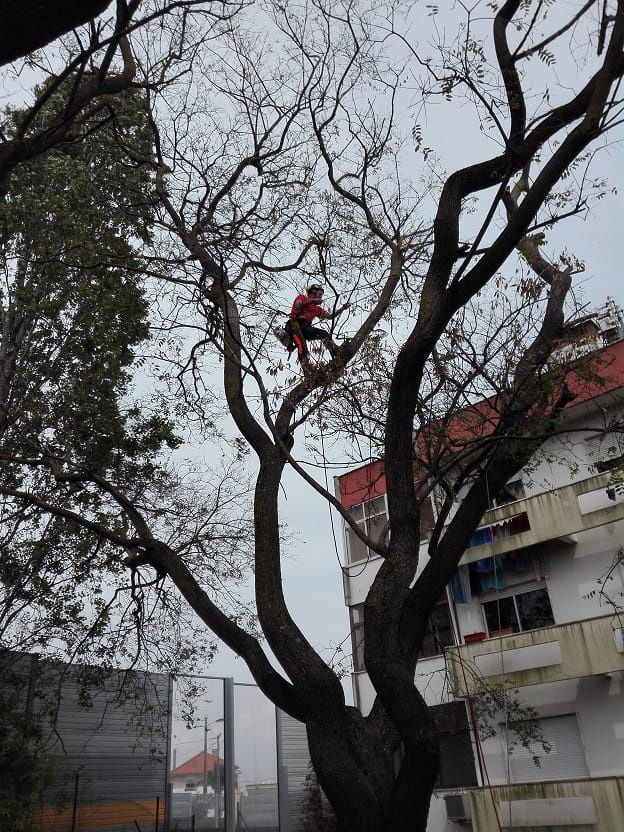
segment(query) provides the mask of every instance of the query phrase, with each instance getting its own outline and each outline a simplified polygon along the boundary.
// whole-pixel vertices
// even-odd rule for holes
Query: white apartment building
[[[441,706],[443,771],[430,813],[429,832],[497,832],[501,830],[623,832],[624,816],[624,565],[618,554],[624,546],[624,496],[611,486],[612,470],[624,464],[623,437],[604,431],[614,417],[624,418],[624,344],[620,312],[613,305],[578,322],[580,351],[594,351],[601,383],[590,377],[579,383],[576,400],[566,409],[565,434],[550,438],[528,466],[508,483],[507,493],[486,513],[447,591],[434,610],[415,681],[430,705]],[[345,525],[344,595],[350,611],[354,668],[352,680],[355,702],[365,714],[375,698],[363,662],[363,603],[381,562]],[[336,496],[370,535],[380,534],[387,519],[382,461],[336,478]],[[542,743],[520,744],[509,713],[502,711],[490,715],[490,732],[483,731],[474,715],[475,695],[481,681],[518,690],[518,700],[537,711],[541,735],[551,749],[547,754]],[[423,515],[421,566],[427,561],[427,534],[436,507]]]

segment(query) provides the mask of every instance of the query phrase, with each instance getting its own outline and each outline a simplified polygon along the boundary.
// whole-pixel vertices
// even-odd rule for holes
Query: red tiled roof
[[[200,752],[171,771],[172,776],[202,775],[204,770],[204,752]],[[217,765],[217,756],[210,753],[206,753],[206,771],[211,772],[215,770]],[[219,764],[223,765],[223,759],[219,757]]]
[[[620,340],[582,358],[579,371],[571,370],[566,379],[569,390],[574,394],[574,399],[567,405],[567,409],[572,409],[589,401],[624,387],[624,340]],[[495,397],[481,401],[452,415],[447,424],[427,426],[415,439],[424,457],[424,443],[458,449],[475,439],[490,435],[495,429],[500,416]],[[346,509],[385,493],[386,489],[382,460],[358,468],[337,478],[340,502]]]

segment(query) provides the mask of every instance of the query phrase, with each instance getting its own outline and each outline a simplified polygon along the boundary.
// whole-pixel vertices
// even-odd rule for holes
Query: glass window
[[[521,629],[528,630],[551,625],[555,623],[550,602],[546,588],[541,588],[534,591],[526,593],[516,596],[516,601]]]
[[[508,504],[521,499],[525,497],[525,492],[522,480],[516,480],[510,481],[503,486],[497,496],[491,501],[490,506],[492,508]]]
[[[512,633],[548,626],[555,623],[551,605],[546,588],[542,587],[531,591],[506,596],[482,603],[488,630],[490,636]]]
[[[511,630],[511,632],[519,632],[520,628],[513,596],[490,601],[483,604],[486,620],[488,630],[490,634],[506,630]]]
[[[433,511],[433,506],[431,496],[427,496],[422,502],[420,506],[420,540],[427,540],[435,525],[435,521]]]
[[[350,612],[351,626],[352,652],[353,667],[356,672],[364,671],[364,607],[362,603],[349,608]]]
[[[348,549],[348,559],[351,564],[359,561],[364,560],[368,557],[368,548],[358,536],[354,533],[352,529],[348,528],[346,530]]]
[[[448,602],[445,594],[434,608],[428,621],[423,642],[420,658],[426,658],[440,655],[443,651],[444,647],[454,644],[454,639]]]
[[[381,495],[369,501],[353,507],[348,510],[350,515],[357,523],[358,527],[375,541],[383,540],[387,533],[387,516],[385,504],[385,496]],[[368,558],[372,553],[351,528],[346,527],[346,536],[349,562],[354,563]]]

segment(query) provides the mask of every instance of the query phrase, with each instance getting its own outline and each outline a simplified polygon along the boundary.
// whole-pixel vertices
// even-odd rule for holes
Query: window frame
[[[384,526],[387,522],[388,518],[386,493],[354,505],[346,509],[358,527],[362,528],[365,533],[370,536],[371,528],[371,521],[375,521],[378,517],[385,517]],[[347,562],[350,564],[356,564],[361,563],[376,554],[357,537],[349,525],[345,521],[344,525],[345,541],[345,549],[347,556]],[[352,555],[352,535],[357,543],[365,553],[355,559]],[[383,510],[373,510],[376,501],[382,501]],[[360,518],[355,516],[355,512],[359,510]],[[370,510],[366,507],[370,506]]]
[[[550,597],[546,583],[540,582],[535,585],[528,586],[524,585],[522,591],[517,591],[520,586],[511,587],[507,590],[493,593],[487,593],[493,596],[486,599],[481,598],[480,603],[485,630],[489,638],[497,637],[502,635],[528,632],[545,627],[557,625]],[[517,601],[517,597],[539,591],[544,590],[549,606],[552,619],[552,622],[547,624],[540,624],[534,627],[522,627],[521,617]],[[486,604],[494,604],[511,599],[513,603],[513,607],[518,628],[510,633],[505,632],[511,628],[507,627],[494,628],[490,629],[485,608]]]
[[[355,673],[365,672],[364,657],[364,603],[349,606],[350,631],[352,650],[352,659],[353,669]]]

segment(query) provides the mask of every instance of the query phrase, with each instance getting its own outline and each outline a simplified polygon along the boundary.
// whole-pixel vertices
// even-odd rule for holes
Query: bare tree
[[[314,770],[343,830],[424,830],[440,761],[435,726],[413,678],[429,615],[452,575],[488,502],[556,429],[570,397],[569,366],[549,360],[565,328],[565,308],[575,268],[545,260],[538,231],[584,209],[582,199],[569,204],[557,187],[588,149],[620,123],[619,83],[624,69],[624,7],[615,2],[610,13],[592,0],[551,23],[548,4],[508,1],[493,13],[467,14],[451,46],[441,42],[432,56],[410,41],[410,19],[397,7],[368,9],[357,4],[277,5],[271,18],[256,7],[238,30],[180,58],[176,79],[163,94],[150,87],[159,216],[152,264],[170,264],[159,273],[168,294],[162,325],[187,331],[192,346],[173,372],[188,413],[201,421],[214,398],[225,403],[240,441],[254,452],[256,471],[253,548],[256,610],[261,631],[281,667],[275,669],[256,636],[223,610],[219,596],[199,583],[184,553],[160,537],[149,513],[112,481],[81,471],[80,478],[115,502],[128,524],[123,531],[86,518],[79,505],[46,507],[130,553],[127,565],[168,577],[206,626],[245,660],[259,687],[280,707],[306,724]],[[384,559],[365,602],[365,664],[378,698],[368,716],[346,705],[340,681],[298,627],[284,596],[281,571],[280,486],[287,465],[336,507],[354,531]],[[391,382],[369,405],[361,400],[359,417],[374,425],[383,447],[391,535],[381,542],[367,538],[295,453],[295,436],[316,416],[346,408],[338,399],[357,379],[359,355],[371,362],[384,332],[398,341],[391,358],[384,351]],[[448,174],[432,171],[432,187],[408,179],[399,115],[439,95],[442,99],[464,94],[496,150]],[[290,376],[276,359],[270,331],[296,282],[324,279],[328,287],[352,300],[349,335],[330,362]],[[432,534],[427,565],[419,567],[421,500],[435,487],[456,489],[446,462],[457,445],[448,427],[476,391],[491,391],[491,410],[476,412],[489,426],[475,443],[465,443],[459,468],[465,495],[452,519],[444,505]],[[466,330],[479,305],[493,304],[501,272],[518,252],[526,259],[532,278],[507,280],[506,295],[515,289],[518,299],[475,339]],[[549,75],[556,51],[569,56],[569,42],[591,44],[584,63],[564,66],[569,78],[558,86]],[[503,332],[511,327],[516,352],[502,374]],[[137,62],[150,76],[155,65],[147,43]],[[412,142],[429,158],[420,129],[413,128]],[[460,360],[452,360],[453,345],[469,343]],[[24,504],[36,503],[37,495],[21,493]],[[214,366],[223,374],[218,391]],[[415,489],[415,464],[422,470]],[[65,469],[51,472],[62,481]]]
[[[190,32],[197,25],[203,32],[196,36],[201,43],[221,27],[227,27],[241,6],[226,0],[178,0],[162,3],[157,0],[122,0],[116,3],[114,15],[96,17],[109,6],[108,0],[93,0],[85,4],[69,0],[54,4],[20,3],[5,0],[2,5],[4,23],[0,45],[0,65],[27,55],[24,60],[5,70],[3,80],[8,92],[21,86],[21,73],[34,71],[41,82],[18,124],[7,118],[0,128],[0,195],[7,192],[11,172],[18,164],[64,144],[80,141],[87,133],[110,121],[113,96],[130,88],[135,80],[136,66],[129,40],[130,36],[147,38],[161,47],[158,76],[150,78],[150,83],[166,84],[170,54],[179,54],[198,47]],[[28,54],[62,35],[57,45],[44,53]],[[49,100],[57,97],[55,119],[50,119]],[[40,118],[41,111],[48,111],[44,125]]]

